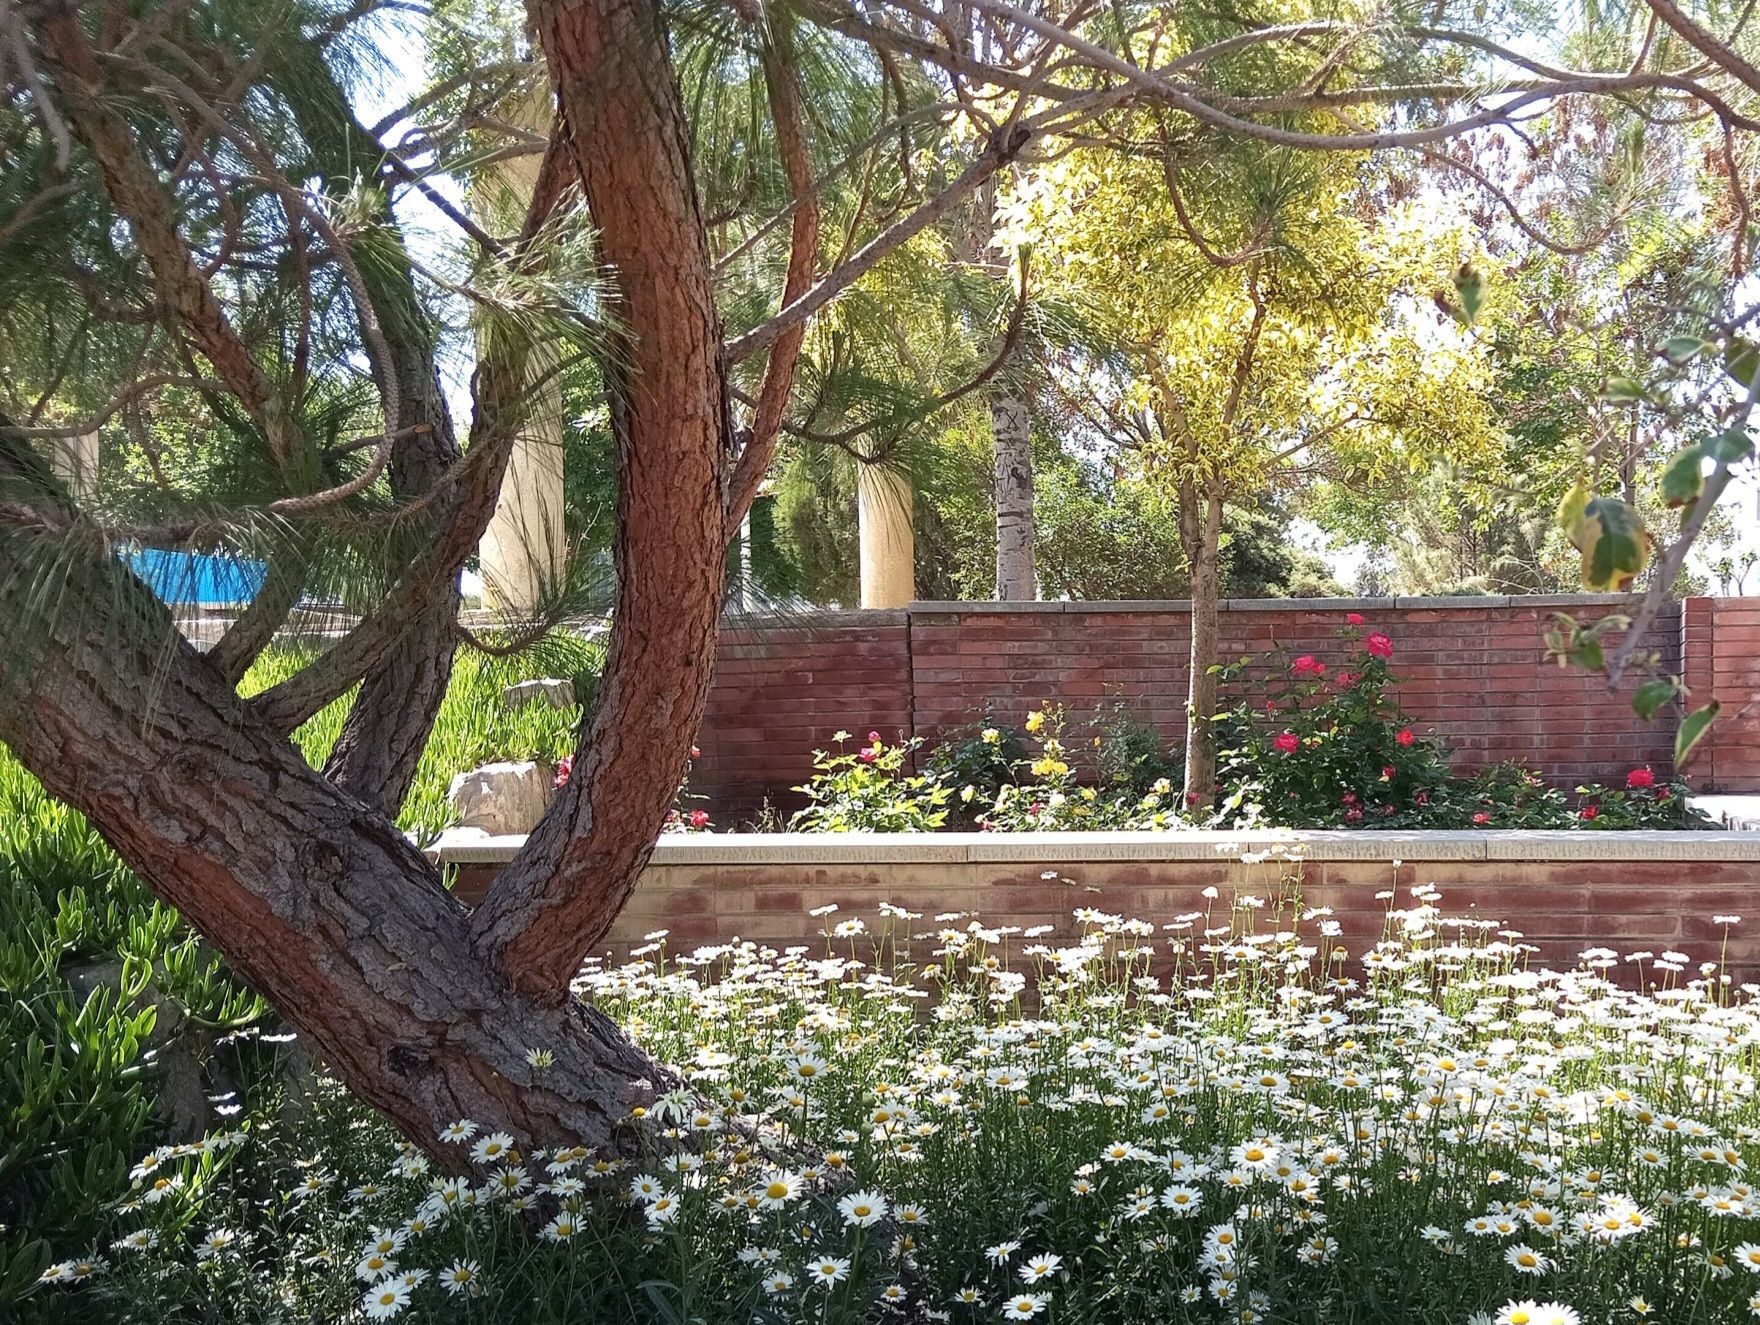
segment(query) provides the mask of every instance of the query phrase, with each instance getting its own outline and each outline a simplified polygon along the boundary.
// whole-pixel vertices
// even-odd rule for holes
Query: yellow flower
[[[1045,716],[1043,712],[1035,710],[1028,713],[1026,721],[1026,730],[1030,733],[1038,733],[1045,725]]]

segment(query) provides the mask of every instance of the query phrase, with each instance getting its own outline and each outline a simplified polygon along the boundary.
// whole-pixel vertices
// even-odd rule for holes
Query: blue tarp
[[[246,604],[259,591],[266,577],[265,563],[218,556],[148,549],[126,554],[124,558],[131,570],[145,582],[161,600],[169,604],[209,607]]]

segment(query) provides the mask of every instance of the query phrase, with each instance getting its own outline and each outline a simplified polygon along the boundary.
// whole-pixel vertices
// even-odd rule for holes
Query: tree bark
[[[562,1002],[584,954],[606,933],[634,887],[674,799],[706,701],[726,570],[726,482],[731,439],[708,246],[689,161],[687,125],[659,10],[653,0],[533,0],[528,9],[568,125],[570,148],[598,233],[602,264],[612,273],[624,339],[610,378],[619,475],[615,624],[595,716],[579,750],[567,786],[478,910],[473,927],[477,948],[522,991],[544,1002]]]
[[[1001,601],[1034,601],[1037,597],[1035,561],[1034,477],[1030,417],[1025,399],[1002,386],[991,395],[990,408],[994,449],[994,494],[997,530],[996,598]]]
[[[1189,674],[1183,797],[1188,808],[1203,808],[1213,804],[1216,781],[1216,739],[1214,717],[1218,707],[1219,621],[1220,582],[1219,545],[1222,517],[1221,496],[1202,488],[1194,479],[1183,479],[1179,491],[1179,526],[1189,565],[1190,627]]]
[[[13,628],[14,658],[0,677],[0,738],[49,790],[89,817],[126,863],[225,955],[233,971],[269,999],[351,1089],[442,1162],[458,1165],[457,1148],[440,1146],[439,1129],[463,1117],[507,1127],[528,1144],[609,1144],[632,1106],[649,1099],[668,1077],[602,1015],[575,1003],[544,1005],[519,993],[475,951],[467,909],[445,890],[436,872],[387,818],[310,768],[288,740],[262,720],[176,631],[168,609],[100,547],[16,527],[0,536],[0,616]],[[62,578],[61,604],[44,604],[39,577],[50,558]],[[0,473],[29,473],[29,460],[5,461],[24,441],[0,433]],[[552,1051],[555,1065],[540,1071],[525,1060],[533,1047]]]

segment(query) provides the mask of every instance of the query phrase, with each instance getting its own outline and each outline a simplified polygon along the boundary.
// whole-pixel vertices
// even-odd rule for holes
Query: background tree
[[[1117,349],[1104,357],[1069,355],[1061,365],[1060,386],[1072,412],[1174,502],[1192,606],[1185,796],[1190,806],[1208,805],[1214,789],[1221,550],[1225,511],[1232,503],[1259,507],[1270,493],[1297,494],[1325,479],[1384,501],[1411,472],[1438,456],[1469,454],[1486,446],[1492,433],[1482,353],[1423,297],[1464,257],[1465,237],[1406,210],[1378,223],[1365,218],[1377,204],[1352,157],[1315,157],[1251,143],[1202,152],[1164,136],[1151,156],[1076,152],[1026,178],[1013,204],[1013,225],[1037,237],[1049,271],[1103,311]]]

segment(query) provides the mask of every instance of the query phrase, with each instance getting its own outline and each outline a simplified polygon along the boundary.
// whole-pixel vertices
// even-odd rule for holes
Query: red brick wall
[[[1271,897],[1299,878],[1303,905],[1330,908],[1349,952],[1358,957],[1380,939],[1388,902],[1377,895],[1395,889],[1394,906],[1410,908],[1415,885],[1435,885],[1442,915],[1500,921],[1538,949],[1535,963],[1569,969],[1587,946],[1683,953],[1694,963],[1723,959],[1737,981],[1760,977],[1760,917],[1753,908],[1760,868],[1750,848],[1697,833],[1687,848],[1620,835],[1487,833],[1465,844],[1484,854],[1459,859],[1462,834],[1399,834],[1400,842],[1378,845],[1379,834],[1353,834],[1353,859],[1332,859],[1323,845],[1301,866],[1274,859],[1250,863],[1209,845],[1185,853],[1169,847],[1164,858],[1110,859],[1104,846],[1076,847],[1052,839],[982,840],[971,858],[934,858],[957,849],[944,834],[910,843],[896,837],[839,862],[832,841],[821,860],[802,860],[799,848],[767,852],[764,838],[692,839],[661,847],[601,950],[616,960],[656,930],[667,930],[674,953],[741,938],[776,948],[824,945],[823,931],[837,921],[860,916],[872,932],[887,923],[876,914],[883,901],[925,916],[901,932],[932,930],[937,913],[972,912],[991,924],[1048,925],[1060,939],[1075,935],[1074,908],[1089,907],[1163,924],[1180,914],[1213,912],[1225,924],[1231,896]],[[459,880],[460,894],[475,902],[499,866],[465,866]],[[1720,913],[1743,917],[1733,929],[1714,923]],[[1026,852],[1018,859],[995,858],[1017,843]],[[813,917],[810,910],[835,904],[835,916]],[[1614,978],[1632,979],[1634,969],[1623,964]],[[1218,889],[1219,903],[1203,897],[1205,888]],[[1692,858],[1666,858],[1669,850],[1685,850]]]
[[[999,718],[1018,723],[1029,709],[1055,699],[1081,719],[1115,695],[1171,738],[1183,730],[1188,612],[1177,603],[1037,604],[942,603],[895,612],[850,612],[733,623],[722,638],[693,784],[727,820],[744,817],[767,796],[784,809],[799,803],[789,789],[811,775],[811,752],[840,730],[935,738],[972,720],[990,703]],[[1587,622],[1627,604],[1607,595],[1524,598],[1240,601],[1226,604],[1222,617],[1223,657],[1263,653],[1280,644],[1336,661],[1343,649],[1334,634],[1351,610],[1393,638],[1400,699],[1423,727],[1447,740],[1463,769],[1507,759],[1519,759],[1559,782],[1620,779],[1636,764],[1669,770],[1674,732],[1670,721],[1641,722],[1629,707],[1629,685],[1610,697],[1595,674],[1546,663],[1542,636],[1554,611],[1568,611]],[[1700,783],[1724,790],[1760,790],[1760,705],[1749,705],[1760,689],[1760,599],[1694,599],[1662,612],[1643,646],[1702,695],[1722,698],[1726,712],[1694,771]]]
[[[1703,789],[1730,792],[1760,792],[1760,597],[1738,598],[1690,598],[1683,605],[1683,679],[1693,693],[1689,704],[1695,708],[1714,698],[1721,703],[1721,712],[1688,764],[1690,781]]]
[[[706,716],[697,738],[701,756],[693,768],[691,792],[706,795],[719,827],[733,827],[726,815],[747,816],[767,800],[792,808],[802,799],[790,790],[811,776],[811,751],[830,747],[833,735],[842,728],[864,738],[871,728],[893,735],[911,728],[910,625],[905,612],[870,611],[815,614],[803,620],[773,619],[749,623],[731,622],[722,630]]]

